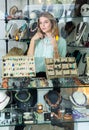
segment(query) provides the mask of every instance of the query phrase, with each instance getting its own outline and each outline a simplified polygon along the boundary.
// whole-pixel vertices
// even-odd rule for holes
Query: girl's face
[[[46,33],[44,34],[51,33],[52,29],[52,25],[50,20],[47,18],[42,16],[41,18],[40,16],[39,22],[40,30],[41,28],[42,32]]]

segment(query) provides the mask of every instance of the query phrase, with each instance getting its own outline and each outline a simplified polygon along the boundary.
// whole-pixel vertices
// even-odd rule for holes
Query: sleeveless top
[[[45,72],[46,71],[45,64],[45,58],[53,58],[53,53],[54,53],[52,44],[50,42],[50,38],[46,37],[43,39],[42,39],[35,41],[38,43],[35,43],[35,49],[34,56],[35,58],[36,72]],[[66,55],[66,49],[67,51],[66,43],[65,38],[64,40],[61,36],[58,41],[58,51],[61,57],[65,57]]]

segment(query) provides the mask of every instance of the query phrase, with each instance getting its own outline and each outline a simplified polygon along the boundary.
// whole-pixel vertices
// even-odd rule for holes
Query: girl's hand
[[[37,32],[33,37],[32,40],[36,40],[41,39],[43,38],[43,34],[41,32]]]
[[[28,55],[30,56],[34,56],[35,46],[36,41],[35,43],[35,41],[39,39],[42,39],[43,38],[43,34],[39,32],[37,32],[32,38],[30,42],[29,48],[27,54]]]

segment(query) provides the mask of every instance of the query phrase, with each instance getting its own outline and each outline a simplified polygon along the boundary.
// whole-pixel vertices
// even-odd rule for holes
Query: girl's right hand
[[[43,38],[43,34],[41,32],[37,32],[33,37],[32,39],[35,40],[42,39]]]
[[[37,40],[43,38],[43,37],[42,33],[38,32],[31,38],[31,39],[29,47],[27,54],[27,55],[32,56],[34,55],[35,47],[35,43],[36,43],[38,42],[34,42]]]

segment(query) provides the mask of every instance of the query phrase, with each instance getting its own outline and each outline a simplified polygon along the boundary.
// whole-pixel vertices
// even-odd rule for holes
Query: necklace
[[[27,96],[27,98],[25,99],[20,99],[22,98],[18,96],[20,96],[20,93],[18,91],[15,95],[16,99],[21,102],[27,102],[30,98],[31,97],[30,93],[26,92]],[[22,93],[23,95],[24,97],[24,93]]]

